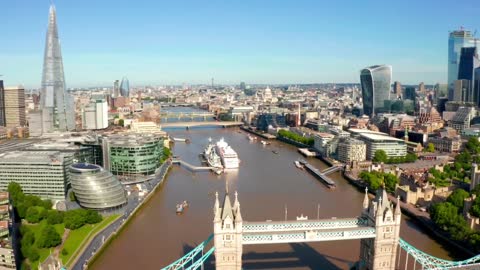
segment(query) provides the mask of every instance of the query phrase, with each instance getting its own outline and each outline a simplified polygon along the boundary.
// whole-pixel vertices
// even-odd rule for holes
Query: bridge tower
[[[235,200],[232,207],[229,195],[227,190],[224,198],[222,207],[219,206],[218,192],[215,194],[216,198],[214,208],[214,235],[215,257],[215,269],[220,270],[241,270],[242,264],[242,222],[243,222],[240,210],[240,205],[237,192],[235,192]]]
[[[389,202],[387,193],[383,187],[378,190],[374,200],[370,202],[367,188],[366,191],[363,206],[362,217],[367,218],[368,225],[376,227],[376,237],[372,239],[361,239],[359,270],[395,270],[397,249],[398,247],[401,219],[401,212],[399,202],[395,207]]]

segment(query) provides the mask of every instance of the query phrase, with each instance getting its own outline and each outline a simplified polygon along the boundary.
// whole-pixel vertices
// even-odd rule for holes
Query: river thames
[[[241,160],[240,169],[220,175],[216,175],[210,172],[193,173],[184,168],[174,165],[163,184],[126,227],[90,268],[95,270],[112,269],[127,269],[158,270],[179,258],[208,237],[213,231],[213,213],[214,195],[217,190],[222,198],[225,190],[225,183],[228,183],[232,200],[234,191],[238,191],[238,196],[244,221],[285,220],[285,207],[288,211],[287,218],[291,220],[302,214],[312,219],[317,217],[320,204],[319,218],[360,216],[364,194],[347,182],[339,172],[329,175],[338,184],[336,189],[330,190],[307,172],[296,168],[293,162],[302,157],[293,146],[276,141],[272,141],[271,145],[263,146],[260,142],[260,138],[255,142],[250,142],[247,138],[247,134],[237,128],[196,128],[191,130],[179,129],[167,130],[172,136],[190,139],[190,144],[176,143],[172,151],[183,160],[195,165],[202,165],[199,156],[208,142],[209,136],[215,141],[224,138],[236,150]],[[350,240],[301,244],[284,244],[244,246],[243,259],[243,269],[323,269],[328,270],[347,269],[350,264],[359,259],[360,240]],[[433,239],[414,222],[404,215],[401,227],[401,237],[414,246],[432,255],[450,260],[453,256],[438,242]],[[175,214],[175,205],[184,200],[189,201],[190,207],[181,215]],[[317,168],[324,169],[329,167],[320,160],[311,158],[307,160]],[[205,269],[212,269],[211,262]],[[277,155],[271,151],[278,151]]]

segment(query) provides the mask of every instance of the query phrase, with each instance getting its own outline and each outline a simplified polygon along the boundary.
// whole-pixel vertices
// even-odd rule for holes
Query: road
[[[87,268],[87,263],[101,247],[106,240],[115,233],[126,220],[128,220],[137,207],[141,206],[147,196],[147,195],[140,197],[136,191],[131,193],[128,197],[128,201],[126,205],[123,210],[124,212],[122,217],[118,219],[103,230],[102,232],[95,236],[85,249],[71,269],[74,270],[81,270]],[[147,186],[148,192],[149,195],[154,189],[157,186],[164,180],[166,173],[169,167],[169,163],[166,162],[162,165],[160,170],[155,178],[144,183]]]

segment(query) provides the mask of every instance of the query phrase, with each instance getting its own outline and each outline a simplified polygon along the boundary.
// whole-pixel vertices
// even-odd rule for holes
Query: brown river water
[[[319,204],[320,208],[319,214],[320,218],[340,217],[354,217],[360,215],[364,194],[346,181],[339,171],[329,176],[338,184],[336,189],[330,190],[307,172],[296,168],[293,162],[302,157],[293,146],[276,141],[272,141],[271,145],[263,146],[260,142],[260,138],[255,142],[249,142],[246,133],[236,128],[195,128],[190,130],[174,129],[168,131],[172,136],[190,139],[190,144],[176,143],[172,151],[183,160],[195,165],[202,165],[199,156],[208,142],[209,136],[215,141],[223,137],[237,152],[241,160],[240,169],[218,176],[210,172],[191,172],[175,164],[163,184],[121,233],[90,268],[95,270],[112,269],[127,269],[158,270],[179,258],[208,237],[213,231],[213,214],[214,194],[217,190],[222,198],[228,178],[230,194],[237,190],[244,221],[284,220],[286,206],[288,219],[294,219],[302,214],[312,219],[317,218]],[[324,269],[328,270],[347,269],[349,265],[359,259],[360,240],[326,242],[244,246],[243,261],[243,269]],[[433,239],[413,221],[404,216],[401,228],[401,237],[416,247],[432,255],[449,260],[455,255],[450,253],[445,246]],[[181,215],[175,215],[175,205],[184,200],[188,200],[191,206]],[[309,158],[308,162],[321,170],[329,167],[320,160]],[[206,265],[206,269],[212,269],[212,260]]]

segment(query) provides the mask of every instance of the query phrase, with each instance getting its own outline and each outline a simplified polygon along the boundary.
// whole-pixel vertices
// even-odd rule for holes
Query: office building
[[[366,144],[362,141],[351,138],[341,139],[338,145],[337,152],[338,160],[344,163],[349,163],[353,161],[366,161]]]
[[[73,97],[66,91],[62,57],[56,20],[56,13],[55,8],[52,4],[50,8],[49,20],[45,48],[41,89],[41,99],[40,106],[42,114],[41,118],[42,122],[42,132],[47,133],[55,131],[69,131],[75,129],[75,110]]]
[[[245,82],[241,82],[239,86],[240,90],[245,90],[246,89],[246,85]]]
[[[465,99],[466,102],[473,102],[477,105],[479,102],[479,93],[474,91],[476,78],[475,77],[476,73],[475,70],[480,67],[480,61],[477,54],[477,47],[465,47],[461,49],[461,54],[459,63],[458,80],[465,80],[469,81],[465,83],[466,94]],[[455,87],[455,91],[457,90]]]
[[[264,113],[257,116],[257,120],[256,124],[257,130],[268,132],[269,127],[270,128],[282,128],[287,126],[286,123],[285,116],[283,115],[278,114],[274,113]]]
[[[441,84],[437,83],[434,87],[434,89],[435,99],[438,100],[438,98],[445,97],[449,96],[448,95],[448,84]]]
[[[468,80],[455,80],[454,83],[454,92],[453,101],[460,102],[460,103],[469,102],[470,86],[470,81]]]
[[[134,133],[130,134],[117,134],[109,136],[103,139],[103,143],[104,167],[109,170],[115,175],[149,175],[154,174],[157,168],[161,165],[160,160],[163,155],[163,145],[164,137],[156,134],[141,134]]]
[[[454,92],[454,81],[458,79],[459,65],[461,53],[461,49],[464,47],[470,47],[475,46],[475,41],[470,31],[464,30],[462,27],[462,29],[450,32],[449,34],[448,47],[448,85],[449,89],[448,92],[448,96],[449,100],[453,100]]]
[[[123,77],[121,82],[119,90],[122,97],[127,97],[128,99],[130,92],[129,82],[127,78],[128,77]]]
[[[460,134],[463,129],[470,128],[470,121],[475,117],[476,113],[476,112],[475,108],[471,107],[460,107],[456,112],[452,120],[450,121],[449,122],[449,126],[456,130]]]
[[[85,163],[75,163],[70,166],[70,180],[73,191],[80,205],[85,208],[99,210],[111,209],[120,207],[126,204],[127,200],[123,186],[117,178],[110,172],[97,165]]]
[[[364,142],[366,145],[366,156],[367,160],[372,160],[377,150],[384,150],[389,158],[396,157],[405,157],[407,152],[407,147],[404,140],[388,136],[388,134],[369,130],[355,129],[350,129],[347,131],[351,132],[352,136],[353,137]]]
[[[421,82],[419,85],[418,91],[420,91],[418,92],[424,94],[425,92],[426,91],[424,82]]]
[[[83,162],[86,163],[94,163],[95,161],[90,147],[84,146],[80,144],[74,144],[70,142],[54,141],[46,141],[44,142],[40,142],[29,145],[22,149],[21,151],[43,151],[58,152],[66,154],[73,156],[72,162],[77,163]]]
[[[83,129],[91,130],[104,129],[108,127],[108,105],[106,99],[92,99],[90,103],[83,108],[82,115],[82,125]]]
[[[114,82],[113,91],[113,98],[116,98],[120,96],[120,91],[119,80],[115,80]]]
[[[4,89],[3,80],[0,80],[0,126],[6,126],[5,106],[5,99],[4,95],[5,95]]]
[[[411,100],[415,102],[416,98],[416,92],[414,87],[406,87],[405,90],[404,98],[402,99],[408,100],[406,99]]]
[[[390,100],[390,93],[392,77],[392,67],[384,65],[376,65],[374,66],[368,67],[362,70],[360,75],[360,79],[362,88],[362,93],[364,113],[365,114],[371,117],[376,114],[385,111],[384,104],[385,100]]]
[[[446,137],[430,137],[429,136],[427,144],[432,143],[434,146],[435,151],[441,152],[452,153],[457,152],[459,151],[462,144],[460,137],[448,137],[444,136]]]
[[[402,87],[400,82],[396,81],[394,83],[394,92],[397,98],[400,98],[402,95]]]
[[[14,248],[16,243],[19,239],[16,235],[17,234],[15,230],[13,225],[15,222],[13,213],[13,208],[10,203],[9,194],[8,192],[0,192],[0,269],[17,269],[16,265],[16,261]]]
[[[43,199],[60,200],[64,200],[66,195],[69,179],[68,167],[72,164],[73,155],[64,153],[48,151],[13,151],[0,154],[0,190],[6,191],[10,182],[17,182],[22,188],[25,193],[39,196]]]
[[[24,127],[26,124],[25,101],[25,94],[23,86],[19,86],[17,87],[8,87],[4,88],[4,96],[5,100],[4,104],[5,112],[6,127],[13,128],[20,127]]]

